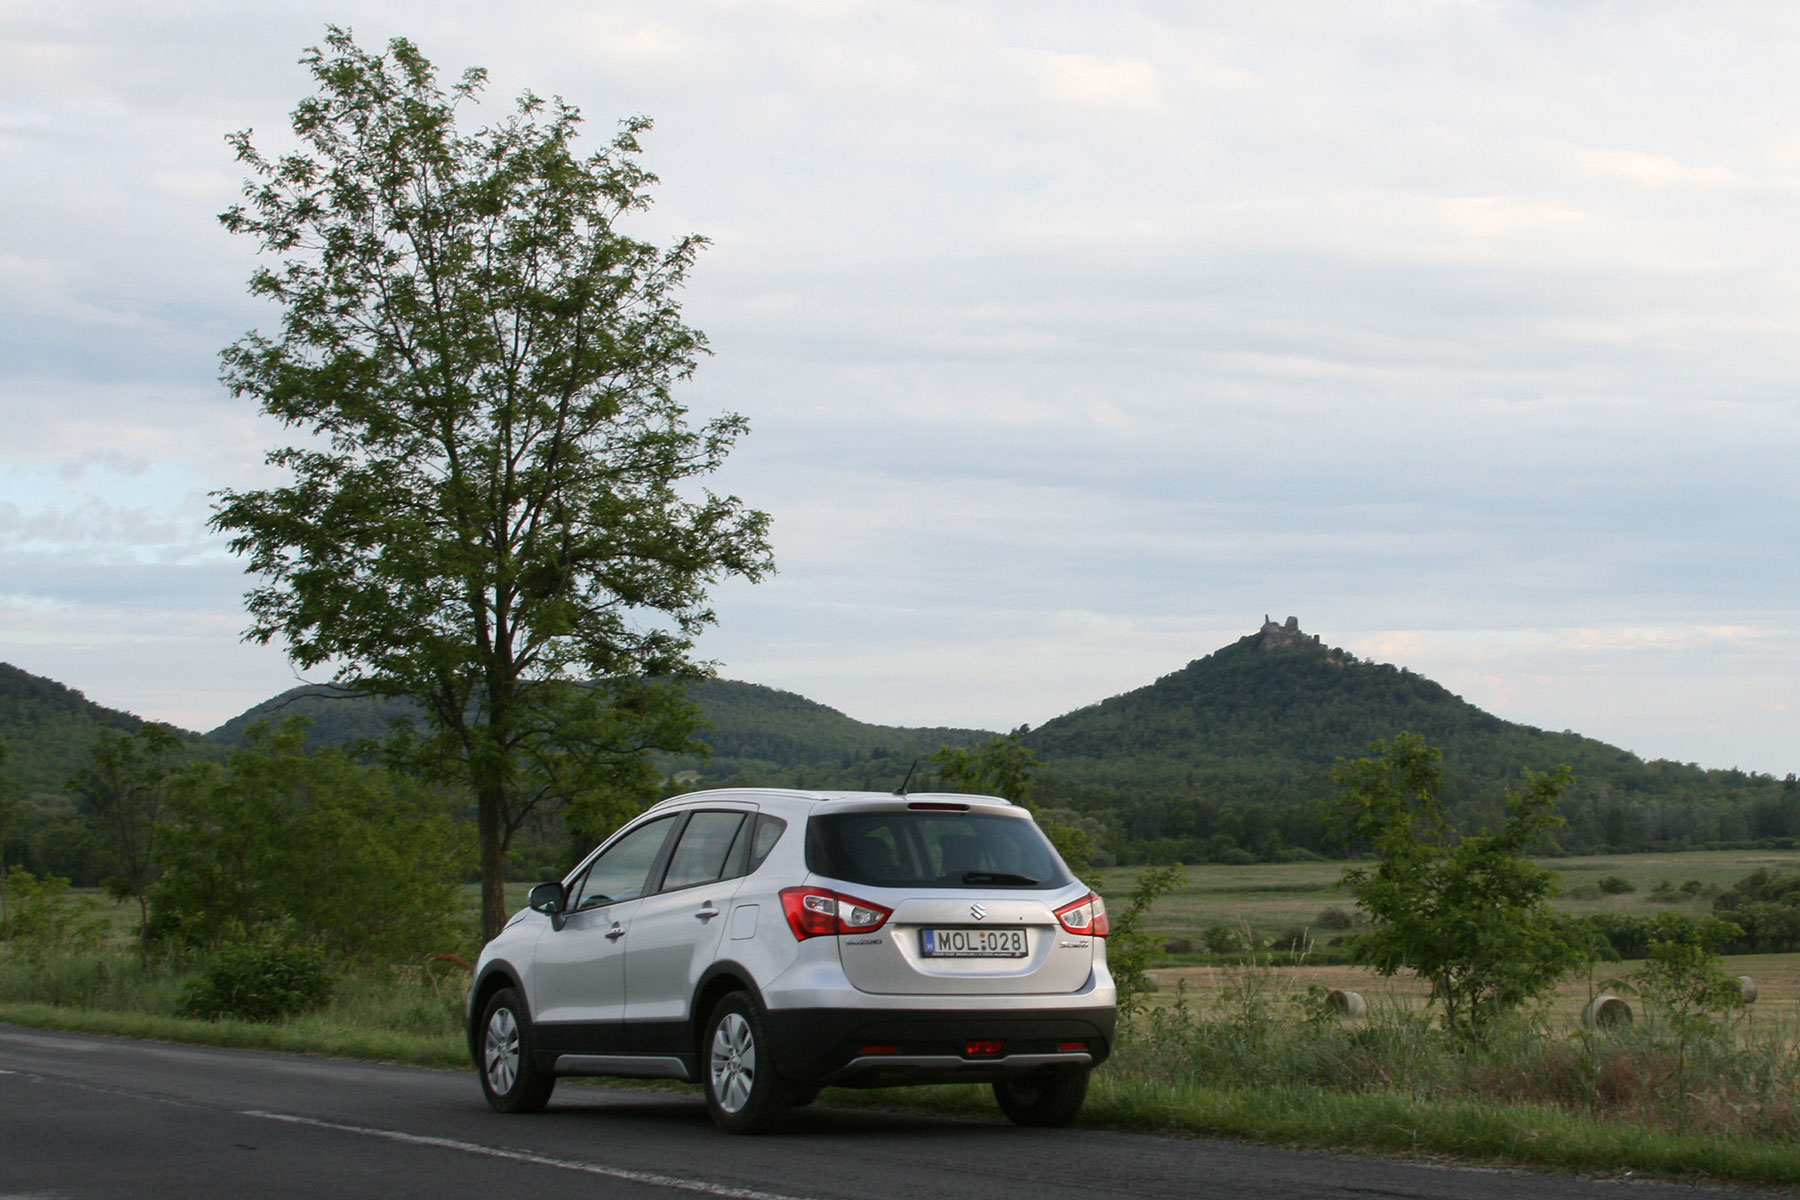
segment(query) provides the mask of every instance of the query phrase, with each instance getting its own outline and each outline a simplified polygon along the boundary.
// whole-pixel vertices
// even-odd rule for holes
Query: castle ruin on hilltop
[[[1263,637],[1263,648],[1293,646],[1320,645],[1319,635],[1307,635],[1300,629],[1297,617],[1289,615],[1284,624],[1277,624],[1265,613],[1265,620],[1260,630]]]

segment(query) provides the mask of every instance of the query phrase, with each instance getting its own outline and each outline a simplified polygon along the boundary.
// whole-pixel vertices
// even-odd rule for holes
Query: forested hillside
[[[141,718],[91,702],[80,691],[0,662],[0,738],[11,750],[6,773],[27,800],[61,799],[67,777],[86,763],[95,738],[102,727],[130,731],[143,723]]]
[[[1334,764],[1404,730],[1419,733],[1442,752],[1452,814],[1470,826],[1492,821],[1524,770],[1570,764],[1579,782],[1563,799],[1562,848],[1581,852],[1800,842],[1800,781],[1642,758],[1589,738],[1500,720],[1409,669],[1364,660],[1304,633],[1291,621],[1264,628],[1141,688],[1065,714],[1022,736],[1042,764],[1037,799],[1095,836],[1103,862],[1266,860],[1344,850],[1326,810]],[[984,741],[996,735],[972,729],[888,727],[866,723],[796,694],[745,682],[714,680],[694,687],[713,755],[660,758],[671,789],[729,784],[891,790],[913,770],[913,787],[932,787],[932,751]],[[0,665],[0,735],[13,750],[7,773],[30,802],[27,825],[8,831],[9,858],[83,879],[87,854],[64,787],[103,727],[134,728],[139,718],[99,706],[60,684]],[[195,753],[223,754],[254,722],[306,716],[311,745],[335,747],[379,739],[410,709],[403,702],[347,697],[329,688],[301,687],[283,693],[214,729]],[[534,834],[550,855],[562,836],[554,822]]]
[[[1292,617],[1286,626],[1273,624],[1140,689],[1055,718],[1024,738],[1045,765],[1044,792],[1076,808],[1103,814],[1115,827],[1110,841],[1126,856],[1214,858],[1241,852],[1263,859],[1293,848],[1330,851],[1336,842],[1320,805],[1336,792],[1329,775],[1337,759],[1363,755],[1371,742],[1405,731],[1419,733],[1443,752],[1448,793],[1457,815],[1474,824],[1497,815],[1506,789],[1517,785],[1524,769],[1543,771],[1566,762],[1579,782],[1564,802],[1564,844],[1585,849],[1626,848],[1800,837],[1800,787],[1795,781],[1640,758],[1630,752],[1568,732],[1556,733],[1498,719],[1412,671],[1360,659],[1302,632]]]
[[[898,785],[912,761],[946,745],[965,745],[994,735],[986,731],[945,728],[903,728],[867,724],[791,692],[729,680],[712,680],[692,686],[691,692],[707,724],[700,737],[714,748],[712,756],[667,756],[661,762],[666,773],[705,785],[729,781],[769,786],[865,786],[885,790]],[[308,738],[316,745],[341,746],[385,736],[392,722],[416,711],[404,701],[352,697],[330,687],[304,686],[287,691],[208,732],[207,739],[225,744],[241,744],[245,730],[258,721],[276,722],[288,716],[303,715],[312,723]]]

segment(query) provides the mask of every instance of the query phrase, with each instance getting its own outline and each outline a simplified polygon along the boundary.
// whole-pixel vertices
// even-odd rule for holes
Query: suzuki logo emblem
[[[970,911],[972,917],[977,920],[984,919],[987,914],[987,909],[981,903],[976,903],[971,906]]]

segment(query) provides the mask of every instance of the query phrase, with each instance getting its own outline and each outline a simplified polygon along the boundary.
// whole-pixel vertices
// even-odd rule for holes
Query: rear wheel
[[[776,1071],[761,1007],[750,993],[738,990],[723,997],[710,1014],[703,1033],[702,1047],[705,1058],[705,1093],[711,1117],[720,1128],[733,1133],[761,1133],[779,1130],[803,1094]]]
[[[1073,1121],[1083,1105],[1089,1082],[1089,1068],[1040,1072],[995,1082],[992,1086],[997,1103],[1008,1118],[1017,1125],[1038,1127],[1062,1127]]]
[[[495,993],[484,1010],[478,1067],[484,1093],[490,1105],[497,1111],[509,1113],[529,1113],[541,1111],[547,1103],[555,1086],[555,1077],[539,1069],[533,1056],[534,1040],[530,1019],[522,999],[516,990],[508,988]]]

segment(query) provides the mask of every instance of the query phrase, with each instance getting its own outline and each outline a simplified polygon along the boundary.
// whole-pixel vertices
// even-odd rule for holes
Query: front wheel
[[[529,1016],[517,990],[508,988],[495,993],[484,1010],[478,1067],[484,1093],[491,1107],[503,1113],[531,1113],[541,1111],[547,1104],[555,1085],[555,1077],[537,1067],[533,1052],[534,1037]]]
[[[997,1103],[1008,1118],[1017,1125],[1039,1127],[1062,1127],[1072,1122],[1083,1106],[1089,1082],[1089,1068],[1080,1068],[1033,1074],[994,1082],[992,1086]]]
[[[740,991],[725,995],[714,1008],[705,1025],[702,1043],[706,1059],[705,1092],[710,1115],[720,1128],[733,1133],[761,1133],[775,1131],[782,1126],[803,1094],[779,1074],[774,1066],[766,1024],[759,1004],[748,992]]]

